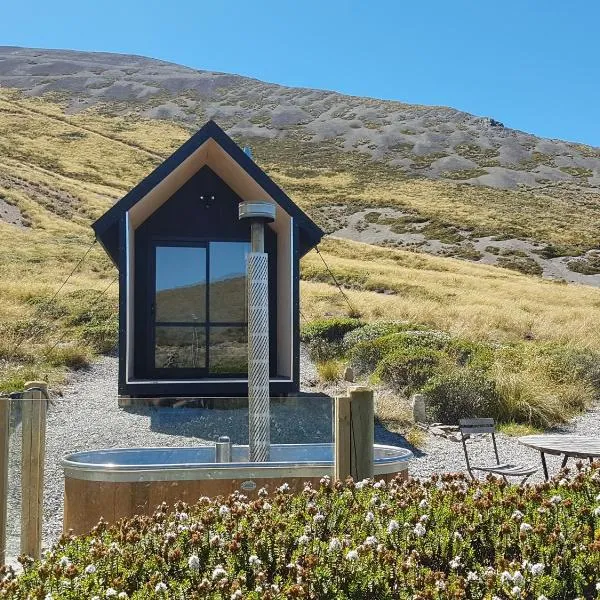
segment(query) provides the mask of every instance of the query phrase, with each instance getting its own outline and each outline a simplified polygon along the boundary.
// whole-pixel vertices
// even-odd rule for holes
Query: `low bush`
[[[204,497],[193,507],[179,501],[172,512],[163,503],[151,517],[135,517],[110,527],[101,521],[88,536],[75,537],[66,535],[37,563],[23,558],[24,573],[17,577],[10,566],[1,566],[0,597],[15,600],[36,599],[69,600],[85,598],[256,600],[286,600],[290,598],[310,598],[322,600],[439,600],[449,598],[477,600],[506,599],[598,600],[600,596],[600,474],[597,467],[578,470],[570,477],[534,486],[509,486],[501,480],[472,481],[461,475],[443,475],[424,481],[332,483],[325,477],[317,490],[307,485],[302,493],[292,496],[285,485],[271,494],[262,489],[254,501],[239,494],[213,500]]]
[[[313,321],[303,326],[300,333],[301,340],[307,348],[311,359],[316,362],[320,362],[336,358],[342,355],[344,351],[343,342],[344,336],[349,332],[360,327],[365,323],[355,318],[335,318],[333,319],[325,319]]]
[[[378,364],[375,374],[381,381],[394,389],[408,393],[414,392],[423,386],[435,373],[437,368],[444,359],[444,355],[441,351],[418,347],[400,348],[384,356]]]
[[[345,334],[343,339],[344,349],[350,350],[359,343],[374,340],[381,337],[404,331],[426,330],[424,326],[419,325],[406,321],[376,321],[378,322],[369,323],[353,330]]]
[[[493,381],[488,378],[484,373],[474,369],[464,368],[438,374],[429,381],[422,391],[427,397],[427,408],[433,421],[457,425],[460,418],[495,417],[500,398]]]
[[[369,373],[374,371],[381,360],[393,351],[408,348],[420,348],[440,350],[447,344],[450,339],[448,335],[442,332],[418,330],[414,331],[404,331],[387,335],[368,341],[361,342],[349,351],[348,355],[352,366],[359,373]]]

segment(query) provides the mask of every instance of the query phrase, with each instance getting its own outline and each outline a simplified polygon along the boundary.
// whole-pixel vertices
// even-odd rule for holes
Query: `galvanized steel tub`
[[[157,505],[164,501],[171,504],[179,500],[194,504],[201,496],[227,495],[238,489],[250,497],[263,486],[271,490],[285,482],[294,490],[301,489],[305,482],[318,483],[322,476],[333,476],[333,444],[271,444],[271,461],[263,463],[248,463],[248,446],[232,446],[232,463],[215,463],[215,446],[155,448],[102,449],[72,453],[64,457],[61,463],[65,473],[64,531],[72,530],[76,534],[88,533],[101,517],[110,522],[137,514],[151,514]],[[374,445],[374,473],[376,478],[388,481],[396,475],[408,477],[408,461],[413,456],[409,450],[392,446]]]

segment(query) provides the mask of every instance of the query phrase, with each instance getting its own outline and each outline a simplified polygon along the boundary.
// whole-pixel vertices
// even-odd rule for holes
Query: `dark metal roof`
[[[96,237],[118,267],[119,259],[119,222],[130,209],[182,163],[206,141],[211,138],[234,159],[237,164],[251,177],[289,214],[293,217],[298,225],[300,234],[299,245],[301,257],[318,244],[324,233],[285,193],[212,119],[207,123],[168,158],[116,203],[92,225]]]

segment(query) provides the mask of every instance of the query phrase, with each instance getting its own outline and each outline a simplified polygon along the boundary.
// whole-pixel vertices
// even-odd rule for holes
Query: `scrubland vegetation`
[[[509,486],[500,480],[471,481],[460,475],[438,475],[427,481],[332,483],[325,477],[317,490],[307,485],[302,493],[292,496],[284,485],[276,490],[261,490],[253,500],[238,494],[213,500],[202,498],[195,507],[179,502],[172,511],[164,504],[150,517],[138,516],[110,527],[101,522],[88,536],[65,537],[37,564],[23,558],[25,574],[16,579],[11,569],[1,566],[0,597],[18,600],[33,598],[60,600],[87,598],[265,600],[308,598],[323,600],[407,600],[519,598],[566,600],[600,598],[600,481],[598,467],[573,473],[572,477],[530,487]]]

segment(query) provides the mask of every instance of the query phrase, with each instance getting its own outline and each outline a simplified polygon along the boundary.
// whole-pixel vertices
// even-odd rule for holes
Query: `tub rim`
[[[245,462],[215,463],[209,462],[164,464],[158,463],[143,465],[121,465],[112,463],[104,464],[80,462],[73,459],[78,455],[99,452],[138,452],[146,450],[174,451],[195,449],[193,446],[163,447],[154,446],[127,448],[101,448],[68,453],[60,461],[65,478],[104,482],[146,482],[233,479],[243,481],[257,479],[296,478],[300,477],[313,478],[328,475],[332,478],[334,467],[333,460],[281,461],[265,463]],[[408,461],[413,457],[413,453],[405,448],[383,444],[374,444],[374,448],[395,452],[397,456],[386,456],[377,458],[374,462],[374,476],[394,474],[408,470]],[[305,444],[271,444],[276,447],[332,447],[333,443],[307,443]],[[212,448],[211,444],[196,447],[199,448]],[[247,447],[247,445],[234,445],[238,447]]]

